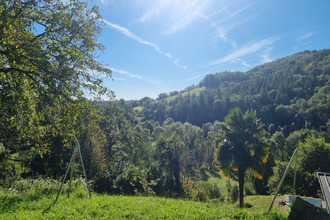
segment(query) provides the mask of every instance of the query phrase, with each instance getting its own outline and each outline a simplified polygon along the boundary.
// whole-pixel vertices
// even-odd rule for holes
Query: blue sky
[[[98,5],[105,23],[99,41],[106,46],[106,51],[97,59],[113,70],[114,81],[108,78],[104,80],[105,86],[114,91],[117,99],[123,98],[128,100],[146,97],[156,98],[160,93],[182,90],[188,86],[199,83],[205,75],[225,71],[246,71],[258,65],[278,59],[305,50],[317,50],[330,48],[330,0],[275,0],[271,1],[265,0],[250,1],[245,0],[106,0],[93,0],[92,4]]]

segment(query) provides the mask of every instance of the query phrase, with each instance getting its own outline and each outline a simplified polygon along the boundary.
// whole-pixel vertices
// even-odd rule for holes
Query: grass
[[[200,87],[196,88],[192,90],[181,93],[181,94],[183,97],[189,94],[191,95],[196,94],[194,95],[199,95],[200,93],[201,92],[205,90],[207,88],[203,87]],[[171,96],[165,99],[168,101],[171,101],[177,98],[180,95],[174,95],[176,96]]]
[[[265,207],[258,201],[258,197],[247,197],[246,201],[251,203],[253,208],[247,209],[239,209],[236,204],[231,204],[204,202],[196,202],[187,200],[155,197],[127,196],[115,196],[103,195],[92,193],[92,199],[89,199],[87,190],[81,188],[74,190],[69,199],[65,193],[60,196],[58,202],[52,206],[57,193],[49,194],[40,194],[36,195],[30,194],[0,193],[0,219],[95,219],[286,219],[288,214],[274,211],[267,215]]]
[[[185,96],[189,95],[188,94],[192,95],[194,94],[198,96],[200,93],[201,92],[207,88],[204,87],[201,87],[188,91],[181,93],[180,95]],[[170,101],[172,101],[176,99],[179,95],[174,95],[174,96],[167,97],[165,100],[169,102]],[[133,110],[138,112],[142,112],[143,111],[143,107],[141,106],[136,106],[138,107],[134,107]]]
[[[201,202],[184,199],[178,199],[154,197],[111,195],[92,193],[92,197],[90,200],[84,179],[80,179],[73,180],[72,188],[73,190],[69,198],[67,194],[69,190],[68,184],[64,184],[63,190],[56,204],[53,204],[55,200],[60,182],[59,180],[45,179],[23,179],[18,181],[9,189],[0,189],[0,219],[31,219],[35,220],[40,219],[286,219],[288,215],[287,213],[274,210],[268,215],[266,213],[272,197],[270,196],[250,196],[245,198],[245,202],[249,204],[251,208],[240,209],[237,204],[224,203],[219,200],[212,200],[205,202]],[[210,181],[219,183],[223,182],[216,179],[211,179]]]
[[[138,107],[134,107],[133,110],[138,112],[142,112],[143,111],[143,107],[141,106],[136,106]]]

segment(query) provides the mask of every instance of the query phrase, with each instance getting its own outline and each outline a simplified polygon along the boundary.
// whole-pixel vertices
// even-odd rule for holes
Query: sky
[[[105,77],[104,85],[114,92],[117,99],[138,100],[144,97],[157,98],[160,93],[168,93],[172,91],[180,91],[191,85],[198,85],[205,75],[226,71],[246,71],[256,66],[306,50],[330,49],[330,0],[324,0],[228,0],[93,0],[91,3],[99,7],[104,22],[99,40],[107,49],[96,59],[112,70],[113,80]]]

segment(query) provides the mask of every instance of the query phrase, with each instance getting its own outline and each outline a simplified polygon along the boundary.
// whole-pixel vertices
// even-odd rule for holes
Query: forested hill
[[[224,117],[232,107],[240,106],[243,111],[249,108],[256,109],[258,115],[267,126],[268,130],[272,132],[279,130],[287,134],[294,130],[305,128],[311,128],[322,129],[328,121],[330,113],[330,49],[316,51],[306,51],[299,53],[268,63],[258,66],[246,72],[224,72],[208,75],[200,82],[198,86],[191,86],[180,92],[172,92],[169,94],[160,94],[157,100],[147,98],[137,101],[132,102],[133,107],[142,106],[138,108],[140,117],[142,121],[149,120],[159,121],[161,123],[171,117],[174,121],[189,122],[195,125],[201,126],[205,123],[217,120],[223,121]]]

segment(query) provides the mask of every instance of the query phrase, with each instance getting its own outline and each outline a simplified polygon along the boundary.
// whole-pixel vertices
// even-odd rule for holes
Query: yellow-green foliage
[[[138,107],[134,107],[134,111],[140,112],[144,109],[143,108],[142,106],[136,106]]]
[[[192,90],[184,92],[181,94],[183,97],[189,94],[191,95],[196,94],[194,95],[199,95],[200,93],[201,92],[205,90],[205,87],[198,87],[200,88],[196,88]],[[174,95],[176,96],[171,96],[165,99],[168,101],[171,101],[178,97],[180,95]]]

